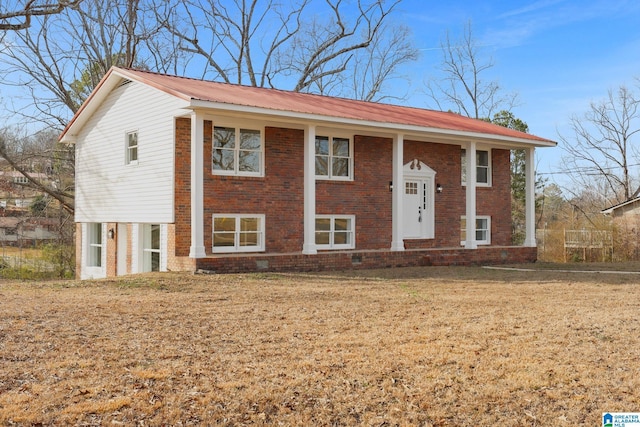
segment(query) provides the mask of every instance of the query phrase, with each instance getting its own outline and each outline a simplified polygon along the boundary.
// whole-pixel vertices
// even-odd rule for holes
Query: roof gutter
[[[425,137],[431,136],[456,142],[467,142],[471,140],[486,142],[508,144],[517,144],[525,147],[529,146],[540,147],[555,147],[557,143],[552,141],[512,137],[499,135],[422,126],[354,119],[314,114],[271,109],[260,107],[248,106],[195,99],[191,99],[190,108],[194,110],[211,110],[253,114],[261,116],[267,116],[279,119],[284,122],[305,122],[312,121],[318,123],[336,124],[371,128],[391,134],[412,134]]]

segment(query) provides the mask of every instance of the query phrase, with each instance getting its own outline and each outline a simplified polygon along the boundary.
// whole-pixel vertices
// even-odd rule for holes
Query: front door
[[[403,238],[424,239],[434,237],[434,186],[435,172],[423,163],[415,160],[404,166],[404,180],[402,190],[404,192],[403,201]]]

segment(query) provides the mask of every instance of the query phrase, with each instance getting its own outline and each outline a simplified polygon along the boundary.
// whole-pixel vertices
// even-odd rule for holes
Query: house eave
[[[207,112],[219,112],[248,114],[268,119],[300,126],[311,123],[321,126],[334,127],[345,127],[391,136],[402,134],[405,139],[432,140],[436,142],[463,143],[473,141],[486,144],[500,145],[511,148],[542,147],[555,147],[558,143],[550,141],[535,140],[475,132],[410,125],[399,123],[383,122],[322,115],[271,109],[265,108],[192,99],[190,103],[189,109]]]
[[[636,203],[640,201],[640,198],[634,198],[610,207],[602,210],[600,212],[601,214],[608,215],[612,214],[616,210],[632,204]]]

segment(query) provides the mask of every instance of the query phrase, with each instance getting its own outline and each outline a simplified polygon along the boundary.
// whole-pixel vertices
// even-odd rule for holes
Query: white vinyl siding
[[[140,83],[133,82],[114,89],[92,116],[78,135],[76,146],[76,206],[75,217],[77,222],[173,223],[174,149],[175,117],[183,115],[186,102]],[[135,168],[125,163],[128,150],[123,149],[123,137],[134,128],[137,133],[137,152],[138,164]]]
[[[125,158],[126,164],[138,164],[138,135],[137,130],[133,132],[128,132],[126,135],[126,149]]]

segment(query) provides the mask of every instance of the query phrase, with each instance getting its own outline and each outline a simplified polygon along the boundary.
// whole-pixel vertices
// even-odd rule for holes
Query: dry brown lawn
[[[602,411],[640,411],[640,275],[626,274],[503,271],[468,267],[444,268],[433,267],[324,274],[195,275],[166,273],[87,282],[0,283],[0,425],[215,425],[516,426],[600,426]]]

